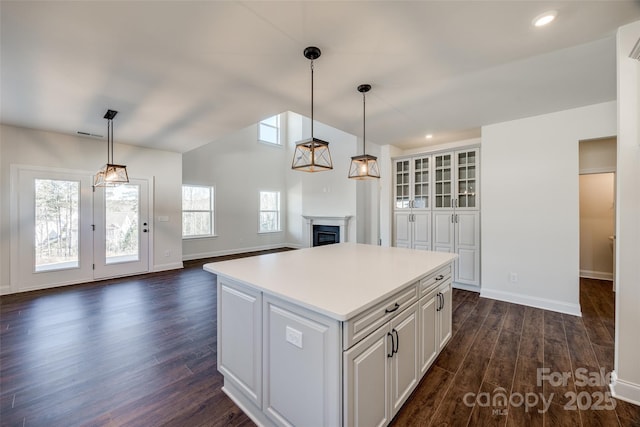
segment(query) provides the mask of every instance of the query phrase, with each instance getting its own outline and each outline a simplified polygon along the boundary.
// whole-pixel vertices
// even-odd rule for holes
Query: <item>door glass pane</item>
[[[139,186],[129,184],[105,188],[105,234],[106,232],[105,241],[106,264],[111,264],[123,262],[135,261],[139,261]]]
[[[75,268],[79,267],[78,229],[79,219],[79,204],[80,182],[76,181],[51,180],[47,179],[35,179],[35,271],[39,272]]]

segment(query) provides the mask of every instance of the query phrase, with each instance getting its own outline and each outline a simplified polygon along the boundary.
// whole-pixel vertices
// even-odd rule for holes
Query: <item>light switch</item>
[[[286,341],[290,343],[299,348],[302,348],[302,332],[299,331],[288,326],[286,328]]]

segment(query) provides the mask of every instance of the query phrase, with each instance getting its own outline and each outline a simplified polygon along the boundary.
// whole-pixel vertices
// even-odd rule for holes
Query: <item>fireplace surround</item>
[[[335,227],[330,229],[321,231],[323,241],[320,245],[335,243],[341,243],[349,241],[348,236],[348,225],[352,216],[321,216],[303,215],[303,217],[306,221],[306,247],[310,247],[314,246],[314,228],[319,229],[313,226],[322,226]],[[334,236],[328,234],[336,232],[335,241],[327,242],[334,239]]]

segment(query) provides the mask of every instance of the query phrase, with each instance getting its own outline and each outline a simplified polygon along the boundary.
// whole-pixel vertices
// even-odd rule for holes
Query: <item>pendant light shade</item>
[[[313,102],[313,86],[314,68],[313,61],[322,55],[320,49],[316,47],[307,47],[304,51],[304,56],[311,61],[311,138],[297,143],[295,148],[292,165],[292,169],[307,172],[318,172],[333,169],[332,161],[329,149],[329,143],[314,137],[313,132],[314,127]]]
[[[130,182],[129,181],[126,166],[122,165],[114,164],[113,157],[113,124],[112,120],[116,116],[118,112],[114,110],[108,110],[104,117],[108,121],[107,144],[107,163],[95,174],[94,186],[99,187],[113,186]]]
[[[358,179],[360,180],[376,178],[380,178],[380,174],[376,156],[366,154],[365,145],[366,147],[366,104],[365,95],[372,87],[368,84],[363,84],[358,86],[357,90],[362,93],[363,99],[363,155],[352,156],[348,177],[352,179]]]

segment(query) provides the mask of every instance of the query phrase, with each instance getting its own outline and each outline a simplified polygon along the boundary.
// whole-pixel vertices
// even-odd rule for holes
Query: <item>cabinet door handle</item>
[[[391,337],[391,349],[390,353],[387,354],[388,359],[389,358],[393,357],[395,344],[394,343],[394,338],[392,333],[388,332],[387,335],[387,337]]]
[[[385,309],[385,314],[391,313],[396,311],[399,309],[400,305],[397,302],[393,305],[395,306],[391,309]]]
[[[442,293],[438,293],[437,295],[438,299],[438,304],[436,310],[437,311],[441,311],[443,307],[442,306]]]
[[[455,214],[455,223],[458,223],[458,214]]]
[[[435,279],[435,281],[439,281],[443,279],[445,277],[442,275],[438,275]]]
[[[399,336],[397,330],[394,328],[392,331],[392,333],[395,333],[395,347],[393,351],[393,353],[398,353],[399,345]]]
[[[451,214],[451,223],[454,223],[454,214]]]
[[[444,304],[445,304],[444,300],[444,296],[441,292],[439,295],[440,295],[441,303],[440,308],[440,312],[443,308],[444,310]]]

